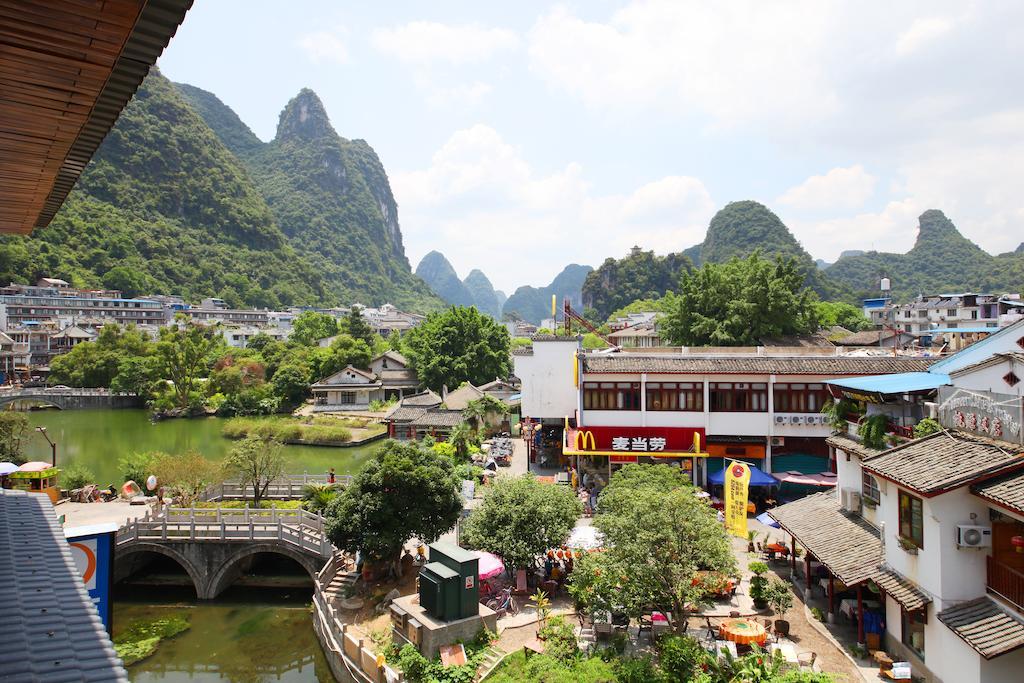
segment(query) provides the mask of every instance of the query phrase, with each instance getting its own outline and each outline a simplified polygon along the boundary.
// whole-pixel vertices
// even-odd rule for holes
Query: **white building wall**
[[[937,611],[929,611],[929,623],[925,625],[925,666],[944,683],[997,683],[994,679],[984,677],[982,669],[983,658],[934,616]],[[1015,678],[1005,679],[1005,683],[1022,681],[1022,672],[1018,671]]]
[[[578,391],[574,384],[574,359],[576,351],[581,347],[575,339],[564,341],[547,341],[534,343],[532,355],[513,356],[514,372],[522,381],[522,416],[532,418],[561,418],[574,415],[578,405]]]
[[[1014,651],[989,660],[985,660],[977,656],[981,666],[981,675],[979,680],[985,683],[1020,683],[1024,678],[1024,648]]]
[[[1024,395],[1024,364],[1006,359],[1006,360],[956,376],[952,381],[955,387],[975,391],[990,391],[994,393]],[[1003,378],[1012,370],[1022,380],[1012,388]]]

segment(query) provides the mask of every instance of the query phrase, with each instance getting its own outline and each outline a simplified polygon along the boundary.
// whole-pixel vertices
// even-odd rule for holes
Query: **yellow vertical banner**
[[[725,506],[724,513],[727,532],[741,538],[747,538],[747,511],[749,482],[751,474],[749,466],[741,462],[727,460],[725,464],[724,490]]]

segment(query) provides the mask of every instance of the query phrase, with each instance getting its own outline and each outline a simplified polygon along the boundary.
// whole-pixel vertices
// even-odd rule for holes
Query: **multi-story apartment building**
[[[920,296],[909,303],[893,305],[888,299],[871,299],[864,302],[865,315],[877,326],[887,325],[918,337],[930,337],[938,330],[958,330],[978,328],[997,328],[1006,326],[1024,318],[1024,303],[1018,294],[1006,294],[1000,295],[972,293],[964,293]]]
[[[109,290],[77,290],[64,285],[56,286],[32,286],[13,284],[0,288],[0,302],[6,306],[8,326],[24,323],[58,322],[67,325],[84,318],[97,318],[122,324],[162,324],[164,320],[163,306],[158,302],[145,299],[121,299],[120,292]],[[52,282],[51,278],[40,282]]]
[[[935,398],[930,411],[944,429],[881,451],[866,446],[852,429],[828,438],[837,472],[836,490],[808,497],[768,511],[805,551],[800,588],[813,594],[819,581],[825,586],[830,610],[856,614],[861,641],[867,641],[864,624],[884,625],[878,645],[899,660],[909,662],[915,679],[964,683],[1009,683],[1021,680],[1024,661],[1024,386],[1024,321],[1005,328],[961,352],[932,365],[927,373],[861,379],[857,388],[848,379],[829,382],[848,397],[857,394],[873,413],[903,413],[908,393],[933,387]]]

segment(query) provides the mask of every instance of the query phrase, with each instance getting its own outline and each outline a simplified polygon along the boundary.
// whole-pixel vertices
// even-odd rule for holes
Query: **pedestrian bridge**
[[[267,554],[287,557],[302,567],[312,580],[335,551],[325,534],[323,517],[303,510],[253,509],[234,510],[183,508],[167,508],[163,514],[131,520],[116,533],[115,584],[138,572],[156,555],[171,559],[179,565],[190,578],[199,599],[213,599],[249,570],[257,556]]]
[[[300,475],[285,475],[271,481],[261,497],[267,500],[296,500],[302,498],[305,487],[310,484],[326,485],[329,481],[326,474],[316,475],[302,474]],[[200,499],[207,502],[252,500],[254,496],[254,488],[252,484],[234,480],[229,480],[209,487],[200,495]],[[352,475],[337,475],[335,483],[340,486],[347,486],[351,481]]]
[[[136,408],[142,405],[140,398],[133,394],[112,392],[106,389],[96,388],[54,388],[36,387],[34,388],[14,388],[0,391],[0,406],[14,402],[30,402],[53,406],[63,410],[82,409]]]

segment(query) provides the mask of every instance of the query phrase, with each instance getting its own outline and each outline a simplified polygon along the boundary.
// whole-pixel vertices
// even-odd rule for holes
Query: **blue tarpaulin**
[[[764,472],[755,466],[749,465],[751,475],[749,483],[750,486],[773,486],[781,483],[776,478]],[[708,481],[712,484],[723,485],[725,477],[725,470],[723,469],[708,476]]]
[[[772,519],[767,512],[757,516],[756,519],[760,523],[770,527],[776,528],[780,528],[779,523]]]
[[[897,394],[934,389],[950,383],[948,375],[928,372],[911,372],[906,373],[861,377],[854,377],[826,380],[827,384],[863,392],[869,392],[881,394]]]

